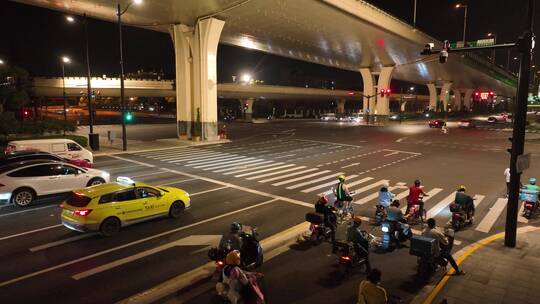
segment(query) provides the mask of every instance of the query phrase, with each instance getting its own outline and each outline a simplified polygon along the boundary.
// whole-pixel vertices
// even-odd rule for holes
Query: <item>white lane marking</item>
[[[254,176],[247,178],[249,180],[257,179],[262,178],[269,176],[280,174],[284,173],[298,170],[306,168],[306,166],[303,166],[289,165],[287,169],[282,170],[263,174]],[[241,175],[234,176],[236,177],[245,176],[249,174],[241,174]],[[266,170],[260,170],[263,171],[269,171],[268,169]]]
[[[172,158],[165,160],[162,161],[166,161],[170,163],[184,162],[185,161],[195,160],[212,159],[216,157],[223,156],[227,156],[231,157],[236,155],[234,154],[218,153],[220,154],[208,154],[204,156],[199,156],[197,155],[188,157]]]
[[[168,173],[164,171],[159,171],[157,172],[153,172],[142,174],[130,176],[130,178],[138,178],[148,176],[161,174]]]
[[[475,230],[487,233],[490,231],[497,219],[503,211],[505,208],[507,204],[507,199],[505,198],[499,198],[491,208],[482,220],[475,229]]]
[[[422,155],[422,153],[412,152],[399,150],[391,149],[383,149],[383,151],[397,152],[409,154],[416,155]]]
[[[227,175],[234,174],[249,171],[261,169],[284,164],[283,162],[264,161],[266,162],[260,163],[265,165],[253,164],[251,164],[243,166],[244,165],[240,165],[237,167],[229,168],[221,170],[217,170],[213,172],[225,172],[222,174]],[[238,169],[238,168],[242,168],[243,169]]]
[[[64,225],[60,224],[56,224],[58,225],[54,225],[41,228],[23,232],[21,233],[0,237],[0,241],[17,237],[34,233],[59,227],[61,227]]]
[[[177,181],[165,183],[159,184],[161,186],[165,186],[177,184],[189,181],[197,180],[199,178],[191,178],[189,179],[179,180]]]
[[[54,266],[43,269],[29,274],[14,278],[8,281],[0,282],[0,287],[12,284],[41,274],[50,272],[60,268],[84,261],[116,251],[125,248],[151,240],[181,231],[212,221],[235,214],[239,213],[268,204],[277,200],[281,200],[278,197],[270,200],[257,204],[223,214],[181,227],[167,231],[144,238],[135,241],[111,248],[92,254]],[[192,177],[191,174],[183,173],[174,170],[170,170],[171,172]],[[132,161],[129,159],[125,158],[124,161]],[[212,179],[206,180],[212,182]]]
[[[328,186],[337,184],[337,181],[333,181],[325,183],[324,183],[302,190],[303,193],[308,193]],[[350,180],[358,176],[359,175],[350,175],[349,177],[348,175],[348,180]],[[361,180],[363,182],[373,179],[371,177],[367,177]]]
[[[456,192],[453,192],[450,194],[442,200],[429,210],[427,212],[427,218],[430,218],[434,217],[438,214],[452,202],[454,201],[455,195]]]
[[[80,234],[76,236],[53,242],[48,243],[30,248],[29,251],[34,252],[40,251],[46,249],[58,246],[72,242],[83,239],[92,237],[98,234],[99,233],[88,233],[84,234]]]
[[[141,162],[116,156],[117,155],[110,155],[111,158],[113,158],[121,160],[127,160],[133,163],[143,166],[154,168],[157,166],[146,163]]]
[[[217,169],[234,167],[239,165],[240,161],[230,161],[232,162],[228,162],[228,164],[219,164],[221,165],[205,168],[203,169],[205,170],[213,170]],[[255,159],[249,160],[249,158],[245,158],[247,159],[242,160],[241,164],[244,164],[257,163],[264,159]]]
[[[219,153],[209,150],[210,151],[194,150],[190,150],[192,151],[176,152],[171,152],[163,154],[158,154],[150,156],[143,156],[147,158],[158,159],[165,159],[183,157],[198,155],[213,154]]]
[[[274,186],[278,186],[302,180],[316,176],[321,175],[332,171],[328,170],[323,170],[325,171],[316,172],[308,175],[302,176],[295,178],[287,180],[272,184]]]
[[[356,200],[352,202],[358,205],[362,205],[367,203],[372,200],[377,199],[379,195],[379,191],[378,191],[369,195],[357,200]],[[395,190],[395,187],[391,187],[387,190],[391,191]]]
[[[359,180],[349,183],[347,183],[347,186],[350,188],[357,185],[361,184],[365,182],[374,179],[371,177],[366,177],[366,178]],[[337,185],[337,182],[336,183]]]
[[[203,191],[197,192],[189,195],[191,196],[189,197],[194,196],[195,196],[207,193],[216,191],[221,190],[229,187],[226,186],[224,186],[216,188]]]
[[[193,246],[216,245],[219,241],[222,235],[192,235],[151,249],[143,251],[125,258],[120,259],[80,273],[78,273],[72,276],[73,279],[78,280],[88,277],[131,262],[174,247],[179,246]]]
[[[257,174],[266,172],[280,169],[294,166],[296,165],[292,164],[286,164],[288,165],[283,165],[271,168],[264,169],[241,174],[239,175],[235,175],[235,177],[242,177]],[[255,169],[251,169],[249,171],[253,170]]]
[[[293,176],[295,176],[309,172],[315,171],[319,169],[316,168],[312,168],[308,169],[287,174],[269,178],[267,179],[261,180],[258,182],[263,183],[278,180],[286,178]]]
[[[342,146],[331,146],[333,147],[328,147],[329,150],[337,149],[338,148],[342,148]]]
[[[268,152],[272,152],[269,150],[265,150],[261,151],[257,151],[248,153],[246,153],[246,155],[259,154],[263,154]]]
[[[199,165],[192,167],[197,169],[202,168],[213,167],[218,166],[224,164],[234,164],[232,165],[239,163],[244,162],[248,160],[258,160],[255,158],[251,157],[247,158],[243,157],[242,159],[233,160],[229,161],[230,160],[225,161],[221,161],[216,163],[211,164]]]
[[[337,174],[338,175],[344,174],[343,172],[339,172],[337,173],[325,176],[312,180],[298,184],[287,187],[287,189],[294,189],[307,185],[315,183],[332,178],[333,179],[335,179]],[[349,179],[351,178],[349,175]]]
[[[366,191],[389,182],[389,180],[380,180],[372,184],[370,184],[358,189],[354,189],[350,191],[354,191],[354,193],[350,196],[354,196],[358,194]],[[349,183],[349,190],[351,186]]]
[[[198,160],[188,161],[186,165],[187,166],[195,166],[199,164],[206,164],[217,163],[222,162],[226,160],[234,160],[238,159],[247,158],[246,156],[232,155],[228,156],[223,156],[209,159],[205,160]]]
[[[112,172],[115,171],[127,169],[130,169],[134,167],[134,165],[131,165],[129,166],[125,166],[113,167],[109,167],[102,169],[104,170]],[[141,165],[135,165],[136,166],[143,166]]]
[[[289,157],[295,156],[297,154],[289,154],[287,155],[280,156],[278,157],[274,157],[275,159],[279,159]]]
[[[409,192],[410,191],[406,190],[404,191],[403,191],[395,196],[394,199],[401,200],[406,197],[407,197]]]
[[[523,215],[524,207],[525,203],[524,202],[520,202],[520,206],[521,205],[518,212],[518,222],[524,223],[528,223],[528,219],[527,219],[521,215]]]
[[[145,155],[161,154],[166,153],[171,153],[181,151],[198,151],[189,147],[179,147],[181,148],[176,147],[172,147],[170,148],[160,149],[156,149],[143,152],[136,152],[135,154],[140,156]]]
[[[385,157],[398,154],[401,152],[394,152],[387,154],[383,155],[383,157]]]
[[[407,138],[405,137],[403,137],[398,139],[394,142],[401,142],[405,139]]]
[[[354,163],[341,167],[341,169],[342,169],[358,165],[361,163],[357,162],[359,163]]]
[[[485,196],[483,195],[476,194],[473,198],[474,198],[474,204],[475,208],[484,200]]]
[[[260,160],[259,161],[255,163],[247,164],[236,165],[235,167],[222,169],[212,171],[217,173],[224,172],[223,174],[227,175],[236,172],[243,171],[238,169],[241,169],[252,170],[256,168],[262,168],[278,164],[283,164],[281,163],[276,163],[270,160],[266,161]],[[268,164],[265,166],[261,166],[265,164]]]
[[[433,189],[427,192],[427,196],[423,196],[425,197],[423,199],[424,203],[429,200],[434,196],[443,190],[444,189],[438,188],[433,188]],[[407,205],[406,203],[405,206],[401,209],[404,214],[406,211]],[[409,191],[406,191],[406,195],[404,196],[408,196]]]
[[[38,210],[49,208],[58,207],[57,205],[48,205],[50,206],[46,206],[34,208],[26,210],[18,211],[9,213],[1,214],[0,217],[4,217],[14,215],[23,213],[32,212]],[[7,207],[6,205],[5,207]]]
[[[300,139],[293,139],[296,141],[310,142],[319,143],[335,146],[334,145],[348,146],[351,147],[360,148],[363,146],[356,145],[339,143],[323,141],[310,140]],[[356,141],[359,142],[367,142],[365,141]]]

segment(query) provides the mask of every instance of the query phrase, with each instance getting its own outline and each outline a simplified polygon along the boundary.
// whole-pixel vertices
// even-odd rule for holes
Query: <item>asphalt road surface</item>
[[[422,179],[426,192],[433,194],[424,202],[429,215],[443,225],[450,217],[448,206],[458,185],[467,185],[468,193],[476,197],[477,211],[474,224],[457,233],[456,249],[503,230],[505,217],[505,186],[503,172],[509,161],[507,132],[451,129],[447,136],[424,125],[393,124],[384,128],[341,123],[327,123],[311,121],[262,124],[233,123],[228,126],[231,143],[193,147],[181,147],[95,158],[96,167],[110,172],[112,177],[125,176],[151,184],[176,186],[190,192],[193,206],[179,219],[159,219],[125,228],[114,238],[103,238],[97,235],[76,233],[61,227],[59,219],[59,197],[48,198],[27,209],[20,209],[10,206],[0,207],[0,303],[72,303],[76,298],[78,303],[109,303],[123,299],[197,267],[207,262],[206,249],[209,244],[170,245],[181,240],[205,239],[199,236],[217,236],[225,232],[233,220],[257,227],[263,239],[302,222],[320,193],[329,189],[339,174],[345,174],[351,189],[355,191],[355,212],[366,217],[373,217],[377,190],[386,179],[400,199],[406,198],[407,186],[417,178]],[[337,258],[330,254],[330,247],[324,244],[315,248],[296,247],[283,253],[264,265],[265,285],[270,300],[275,303],[341,303],[354,301],[358,284],[364,275],[359,273],[338,285],[331,280]],[[416,259],[404,248],[389,253],[372,255],[374,266],[383,269],[383,283],[390,293],[409,301],[422,286],[412,279]],[[527,140],[527,150],[533,155],[531,168],[525,172],[522,181],[540,171],[535,161],[540,154],[540,142],[532,134]],[[535,218],[527,223],[520,216],[520,225],[538,225]],[[209,297],[208,293],[190,301],[200,303]],[[380,236],[378,228],[366,224],[365,228]],[[147,148],[156,148],[150,140]]]

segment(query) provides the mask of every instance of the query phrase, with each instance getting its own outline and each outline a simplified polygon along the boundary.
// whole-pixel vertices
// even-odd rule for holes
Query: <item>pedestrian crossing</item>
[[[135,153],[136,156],[160,161],[165,163],[185,166],[189,168],[202,170],[268,185],[275,187],[283,187],[288,190],[315,196],[326,192],[337,184],[336,177],[345,173],[341,171],[326,170],[320,166],[312,167],[296,164],[279,158],[268,159],[268,154],[264,154],[265,159],[254,154],[238,153],[242,150],[228,149],[224,152],[192,147],[183,147],[158,151],[152,151]],[[386,183],[391,183],[391,189],[396,195],[396,199],[402,201],[403,211],[405,211],[408,192],[404,182],[388,179],[377,179],[373,177],[366,176],[369,170],[355,174],[348,174],[347,183],[349,190],[353,192],[355,211],[368,216],[373,216],[373,206],[377,204],[379,188]],[[424,191],[429,194],[423,198],[428,218],[434,217],[440,220],[449,220],[451,216],[449,206],[455,199],[455,190],[446,191],[442,188],[435,187]],[[489,233],[502,215],[507,203],[506,199],[496,198],[490,207],[481,207],[485,214],[479,214],[478,209],[473,230],[484,233]],[[485,195],[475,193],[474,202],[476,207],[488,204]],[[524,223],[528,221],[519,215],[519,221]],[[279,152],[274,155],[286,154],[286,152]],[[521,206],[520,215],[523,207]]]

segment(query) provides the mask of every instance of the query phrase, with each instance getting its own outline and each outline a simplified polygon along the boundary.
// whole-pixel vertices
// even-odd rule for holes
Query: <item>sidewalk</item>
[[[420,300],[415,298],[414,303],[429,303],[440,304],[445,298],[449,304],[458,303],[462,304],[475,303],[488,303],[492,304],[499,303],[538,303],[540,298],[540,290],[537,286],[540,279],[540,233],[539,228],[525,227],[518,232],[518,239],[516,248],[508,248],[504,246],[504,234],[499,234],[481,241],[463,250],[455,255],[460,257],[456,260],[467,274],[463,276],[454,276],[452,270],[432,289],[428,297]]]

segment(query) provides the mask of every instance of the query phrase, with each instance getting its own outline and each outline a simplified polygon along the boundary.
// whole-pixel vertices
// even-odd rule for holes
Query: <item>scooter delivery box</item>
[[[436,239],[429,237],[415,235],[410,238],[410,254],[421,257],[426,257],[424,258],[435,256],[438,254],[439,248],[437,248],[438,244]]]
[[[313,224],[322,224],[324,220],[324,215],[319,213],[312,212],[308,212],[305,217],[306,221],[307,221]]]

